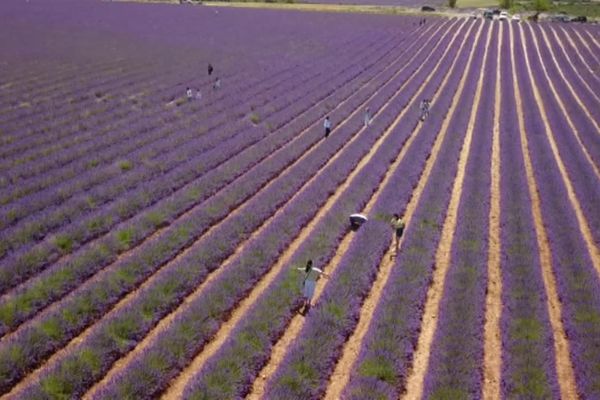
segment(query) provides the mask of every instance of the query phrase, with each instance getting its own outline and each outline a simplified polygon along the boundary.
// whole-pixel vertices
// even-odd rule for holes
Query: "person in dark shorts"
[[[396,212],[390,222],[394,231],[393,244],[395,251],[391,256],[393,258],[398,252],[400,239],[403,233],[405,227],[405,223]]]
[[[212,65],[209,62],[208,67],[208,74],[210,77],[214,69]]]
[[[325,131],[325,138],[327,138],[331,132],[331,127],[332,125],[329,116],[326,116],[326,117],[323,124]]]

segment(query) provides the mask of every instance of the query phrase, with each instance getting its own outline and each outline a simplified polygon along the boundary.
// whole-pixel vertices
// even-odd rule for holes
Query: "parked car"
[[[583,23],[587,22],[587,17],[585,16],[578,16],[571,18],[570,22],[579,22]]]
[[[485,10],[483,13],[483,18],[486,19],[492,20],[494,15],[492,11],[490,10]]]
[[[426,6],[426,5],[421,7],[421,11],[427,12],[431,12],[435,11],[435,8],[430,6]]]
[[[521,19],[519,15],[518,14],[514,14],[511,18],[511,20],[515,21],[520,22]]]
[[[498,20],[503,21],[507,21],[509,16],[508,17],[508,13],[506,11],[501,11],[498,17]]]

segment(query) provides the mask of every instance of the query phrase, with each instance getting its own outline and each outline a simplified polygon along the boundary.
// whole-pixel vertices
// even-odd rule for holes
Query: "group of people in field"
[[[312,300],[316,290],[317,281],[322,277],[327,278],[331,276],[322,270],[314,266],[313,261],[309,259],[305,267],[296,268],[303,273],[302,288],[302,302],[299,311],[303,316],[309,311],[312,305]],[[397,255],[399,248],[400,240],[403,234],[405,226],[404,220],[395,212],[389,222],[393,230],[392,249],[394,250],[390,252],[390,258],[394,259]],[[353,214],[357,216],[361,214]],[[365,217],[363,221],[367,221]]]
[[[431,102],[429,99],[425,98],[421,100],[419,108],[420,108],[420,121],[424,122],[429,115],[429,111]],[[369,107],[366,107],[364,111],[363,118],[364,128],[368,127],[373,121],[373,117]],[[332,130],[332,123],[330,117],[327,115],[324,120],[323,125],[325,132],[325,138],[329,137]]]
[[[189,101],[194,100],[202,100],[202,92],[198,89],[193,89],[189,87],[186,87],[185,95]],[[221,79],[218,77],[216,77],[213,83],[212,87],[215,91],[221,88]],[[210,62],[207,68],[208,76],[210,77],[215,69]]]

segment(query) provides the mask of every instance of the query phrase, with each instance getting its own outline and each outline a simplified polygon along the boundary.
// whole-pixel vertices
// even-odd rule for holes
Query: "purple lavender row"
[[[132,395],[144,397],[153,396],[164,389],[170,380],[182,366],[182,349],[186,359],[190,360],[212,336],[222,321],[276,260],[297,234],[311,219],[330,195],[333,188],[339,186],[359,161],[368,151],[384,129],[407,103],[411,92],[404,92],[386,108],[377,128],[370,128],[362,132],[358,140],[350,144],[343,156],[336,159],[332,165],[294,199],[257,238],[249,243],[244,252],[225,272],[207,287],[206,292],[190,303],[189,307],[178,315],[167,331],[163,333],[125,370],[112,381],[99,397],[109,397],[114,393],[123,394],[123,390]],[[166,364],[161,369],[168,370],[165,374],[157,376],[155,366],[148,365],[147,360],[161,357]],[[354,120],[351,127],[341,129],[359,129],[360,121]],[[262,256],[258,263],[251,255],[258,251]],[[385,92],[390,89],[383,89],[379,101],[385,101]],[[139,376],[151,377],[140,383]],[[321,146],[329,145],[328,141]]]
[[[600,181],[594,170],[594,166],[589,163],[577,139],[550,88],[545,76],[531,36],[530,31],[526,30],[525,37],[528,44],[529,58],[546,111],[550,119],[558,149],[571,180],[576,195],[579,200],[584,215],[587,220],[596,243],[600,243],[600,214],[597,209],[600,201]],[[593,159],[600,161],[600,132],[596,130],[590,120],[584,115],[556,70],[553,63],[547,63],[546,67],[554,85],[584,145]],[[596,166],[600,166],[600,162],[596,162]],[[600,115],[600,110],[596,113]]]
[[[589,66],[580,58],[575,50],[565,36],[568,36],[559,29],[552,27],[548,27],[548,25],[544,25],[544,30],[548,31],[548,36],[552,38],[553,43],[559,45],[558,40],[559,38],[563,45],[564,51],[566,54],[566,58],[572,63],[579,74],[588,84],[592,84],[594,81],[598,84],[598,77],[591,71]],[[565,65],[563,62],[561,65]]]
[[[358,231],[321,297],[319,304],[311,311],[297,339],[293,342],[284,359],[265,389],[265,398],[302,398],[311,399],[320,398],[324,393],[330,375],[341,353],[344,343],[355,328],[362,303],[369,291],[383,256],[389,247],[391,238],[390,231],[387,221],[376,221],[367,224]],[[432,116],[425,122],[426,126],[424,132],[433,135],[415,142],[414,147],[397,169],[388,185],[384,188],[374,206],[372,215],[387,215],[403,208],[408,201],[419,179],[420,168],[415,170],[414,165],[428,157],[433,139],[441,124],[447,106],[443,99],[449,96],[456,88],[458,79],[451,79],[449,86],[444,87],[440,100],[436,100],[432,108]],[[434,96],[439,85],[446,74],[459,75],[464,69],[464,57],[458,56],[459,46],[453,42],[449,58],[443,59],[440,72],[432,77],[425,89],[425,95]],[[460,57],[460,62],[452,71],[448,70],[454,57]],[[402,126],[398,128],[411,130],[411,126]],[[464,40],[472,39],[470,35],[465,35]],[[445,171],[452,171],[446,164]]]
[[[381,299],[374,312],[373,319],[364,340],[357,360],[352,369],[348,385],[344,391],[345,398],[398,398],[403,389],[418,339],[423,311],[432,274],[436,252],[446,214],[461,148],[466,132],[469,114],[460,112],[446,117],[451,118],[447,133],[428,180],[404,237],[402,246],[383,291]],[[477,79],[481,72],[480,68],[470,66],[481,66],[483,52],[489,25],[485,23],[475,29],[484,29],[475,49],[474,57],[469,67],[465,64],[469,59],[470,46],[465,47],[459,58],[459,63],[450,79],[450,90],[445,91],[434,104],[441,108],[432,118],[435,132],[439,131],[444,116],[443,112],[449,108],[460,80],[467,68],[468,76],[456,110],[471,110]],[[401,201],[390,201],[394,210],[404,210],[411,194],[400,185]],[[466,41],[471,44],[475,33]]]
[[[241,234],[247,237],[270,215],[283,205],[335,154],[360,130],[362,123],[359,115],[347,125],[342,127],[287,173],[274,182],[267,191],[247,203],[246,211],[228,220],[201,243],[196,244],[194,251],[158,275],[156,280],[130,305],[117,314],[102,321],[97,331],[42,378],[41,382],[26,393],[27,397],[44,396],[45,384],[49,379],[68,383],[73,389],[72,394],[78,395],[103,374],[117,357],[125,353],[165,314],[181,303],[185,296],[201,283],[208,272],[218,267],[223,260],[235,250]],[[287,206],[263,232],[246,247],[241,254],[210,287],[208,297],[204,297],[202,302],[192,302],[192,306],[200,304],[209,308],[209,318],[224,318],[227,314],[218,308],[225,306],[231,308],[283,250],[307,221],[318,211],[319,205],[340,184],[377,139],[375,134],[363,133],[344,150],[345,157],[339,157],[335,168],[329,167],[322,176],[336,178],[324,182],[320,180],[311,184],[309,188],[318,188],[325,198],[318,200],[310,189],[302,189],[302,206]],[[81,370],[84,374],[65,376],[65,367],[73,363],[84,363],[91,351],[94,357],[100,357],[102,368],[91,372],[84,364]],[[115,326],[120,326],[128,320],[127,346],[122,346],[122,340],[111,335]],[[169,374],[155,377],[161,381],[146,387],[146,391],[156,390],[158,385],[168,384]],[[154,311],[143,319],[139,311],[144,309]],[[171,354],[169,358],[163,358],[163,362],[170,363],[179,356]],[[205,325],[193,333],[202,334],[209,327]],[[158,297],[161,302],[161,310],[154,309]],[[180,328],[178,319],[171,326]],[[165,352],[173,348],[160,346]],[[169,293],[164,294],[165,287],[170,287]],[[193,321],[198,324],[202,318]],[[232,293],[225,296],[223,291]],[[355,108],[349,106],[347,112]]]
[[[0,359],[6,360],[1,365],[24,365],[39,362],[50,354],[61,342],[65,343],[75,334],[82,329],[87,320],[100,316],[126,292],[139,277],[150,273],[157,267],[149,268],[155,258],[161,258],[166,252],[167,260],[175,254],[169,253],[168,246],[173,242],[190,241],[189,232],[193,232],[197,225],[207,221],[209,226],[211,214],[219,213],[224,216],[230,211],[221,199],[215,198],[184,221],[176,226],[171,237],[156,241],[151,249],[140,254],[139,260],[133,259],[126,262],[112,275],[101,277],[95,282],[90,283],[89,287],[79,290],[79,299],[72,295],[54,313],[9,340],[10,344],[0,350]],[[22,375],[22,371],[11,369],[0,372],[4,386],[8,386]],[[239,235],[248,235],[253,227],[249,227],[247,232],[240,232],[237,222],[229,222],[229,228],[221,229],[227,237],[227,229]],[[236,242],[213,235],[205,240],[226,243],[235,247]],[[49,325],[56,326],[60,332],[56,335],[48,337],[44,327]],[[339,116],[354,109],[359,103],[348,103],[345,110],[341,110]],[[269,192],[253,202],[263,207],[272,203],[263,201],[262,197],[269,196]],[[338,147],[347,141],[347,137],[336,135],[336,139]],[[210,257],[217,257],[213,260],[216,264],[226,257],[209,252]],[[163,276],[172,276],[171,270],[177,266],[172,267],[160,273]],[[17,360],[13,358],[19,355],[27,348],[27,356]],[[301,165],[295,168],[302,172],[305,168],[310,175],[310,168]],[[198,279],[202,279],[208,271],[202,270]],[[308,159],[305,164],[314,165],[314,160]],[[195,257],[206,255],[204,249]],[[185,284],[194,287],[193,283],[186,281]],[[278,193],[274,188],[270,193]],[[34,348],[41,354],[36,355]],[[317,132],[317,137],[321,137],[321,133]],[[185,273],[178,276],[186,276]],[[78,316],[73,318],[68,316]]]
[[[570,355],[574,369],[578,392],[585,400],[600,397],[600,387],[597,383],[597,374],[600,363],[600,282],[580,231],[575,213],[572,207],[549,144],[538,107],[524,109],[528,137],[533,168],[539,191],[543,219],[551,249],[553,271],[556,276],[557,289],[562,308],[562,318],[570,347]],[[524,104],[535,104],[531,80],[526,72],[525,57],[521,44],[521,36],[517,35],[515,41],[517,66]],[[551,127],[556,130],[555,119],[551,117]],[[600,198],[595,198],[595,203],[599,204]]]
[[[501,52],[501,72],[502,86],[500,126],[500,168],[501,172],[500,189],[500,231],[502,286],[501,300],[503,305],[500,325],[502,357],[501,386],[502,398],[559,399],[558,379],[556,373],[552,329],[550,322],[539,254],[524,162],[521,148],[512,72],[509,31],[504,29]]]
[[[600,103],[583,83],[583,81],[587,68],[581,64],[577,56],[572,51],[568,53],[569,47],[564,48],[569,58],[564,53],[555,37],[550,29],[546,29],[536,25],[528,25],[529,28],[534,30],[541,45],[541,50],[545,57],[544,59],[550,60],[550,55],[547,46],[551,46],[558,63],[563,71],[565,77],[569,82],[589,113],[597,120],[600,119]],[[597,84],[587,79],[585,83],[597,89],[594,93],[597,93],[600,89]],[[554,71],[555,68],[554,63],[546,62],[547,66],[551,66]],[[547,44],[542,33],[545,33],[549,43]],[[573,68],[572,64],[576,65]]]
[[[312,234],[292,256],[289,268],[280,273],[267,290],[248,311],[245,317],[234,329],[225,343],[189,383],[185,390],[184,398],[241,398],[247,395],[256,377],[269,358],[272,346],[281,336],[300,306],[299,275],[295,269],[304,266],[307,259],[311,259],[319,266],[326,265],[334,255],[337,247],[348,230],[346,216],[363,208],[381,182],[390,165],[398,155],[414,127],[415,114],[409,113],[399,124],[402,128],[398,129],[388,136],[378,151],[364,168],[353,180],[362,184],[350,186],[316,226]],[[376,119],[369,129],[385,129],[398,114],[394,110],[387,110]],[[421,169],[416,166],[424,164],[427,152],[418,153],[421,159],[412,158],[412,147],[406,156],[415,172]],[[434,135],[430,131],[422,133],[430,136],[430,146]],[[418,174],[414,172],[409,179],[418,180]]]
[[[14,90],[5,94],[5,101],[3,105],[5,111],[3,114],[2,123],[11,128],[18,126],[23,127],[24,124],[31,126],[31,122],[26,119],[34,115],[40,115],[45,110],[35,109],[35,108],[28,113],[17,114],[12,107],[18,106],[18,93],[31,93],[35,92],[36,97],[32,99],[31,106],[36,107],[48,102],[57,102],[62,100],[69,95],[73,96],[76,92],[74,88],[88,79],[89,75],[101,73],[106,80],[101,83],[96,83],[98,86],[107,84],[121,78],[124,69],[134,69],[137,75],[141,71],[135,70],[142,67],[143,63],[126,64],[121,61],[90,65],[75,71],[72,69],[64,73],[62,77],[60,73],[53,74],[45,77],[45,81],[37,81],[29,85],[19,85],[17,81],[13,83]],[[63,107],[62,103],[54,107]],[[94,86],[91,90],[97,89]],[[19,120],[23,118],[26,120]]]
[[[487,280],[487,262],[491,179],[490,168],[490,161],[494,114],[496,68],[497,54],[498,26],[494,26],[487,52],[487,62],[483,65],[474,63],[472,68],[483,71],[484,75],[482,85],[485,89],[478,104],[473,104],[472,108],[477,110],[473,136],[461,197],[451,252],[451,261],[445,280],[444,290],[438,312],[439,317],[429,357],[429,367],[424,380],[424,398],[442,398],[446,396],[457,398],[477,398],[481,396],[482,384],[483,346],[483,330],[485,315]],[[466,90],[475,92],[476,88],[472,87]]]
[[[128,70],[126,75],[121,74],[108,81],[90,84],[88,93],[81,94],[82,88],[71,82],[71,91],[79,94],[67,100],[63,95],[47,105],[39,105],[35,108],[43,107],[41,112],[36,109],[37,114],[23,115],[19,114],[14,117],[17,122],[7,123],[6,127],[12,132],[19,134],[18,138],[2,150],[3,168],[10,168],[32,160],[37,154],[44,155],[40,150],[40,145],[48,145],[51,149],[58,144],[69,145],[69,140],[76,136],[79,123],[78,118],[84,111],[92,116],[101,115],[106,116],[106,113],[121,109],[128,104],[126,94],[132,91],[131,85],[136,84],[140,87],[139,91],[148,84],[148,79],[157,74],[144,65],[133,71]],[[117,99],[107,103],[107,95]]]
[[[245,83],[245,87],[232,87],[237,90],[229,91],[230,95],[229,103],[222,100],[212,104],[217,104],[219,110],[229,110],[236,104],[231,102],[232,99],[243,105],[241,108],[233,109],[234,114],[244,115],[250,112],[252,107],[247,104],[247,100],[248,100],[252,99],[254,104],[261,104],[256,96],[256,90],[252,94],[248,93],[241,99],[246,99],[246,101],[240,101],[239,93],[247,87],[256,88],[256,83],[250,85],[244,80],[241,81]],[[61,164],[57,162],[58,160],[50,158],[47,166],[37,161],[38,165],[36,168],[40,170],[45,169],[43,180],[41,176],[33,180],[34,186],[30,187],[22,182],[18,191],[10,191],[5,194],[11,198],[15,196],[27,193],[41,186],[44,187],[48,187],[54,182],[62,177],[64,180],[64,174],[61,170],[57,171],[58,175],[49,179],[47,168],[51,165],[54,167]],[[97,147],[104,148],[109,143],[114,149],[112,153],[109,153],[110,157],[107,160],[114,160],[117,155],[115,154],[127,154],[128,149],[135,149],[140,147],[140,139],[137,135],[129,141],[132,143],[128,146],[122,146],[116,147],[112,141],[115,140],[108,137],[103,138],[103,143],[93,143],[94,148]],[[82,159],[79,163],[71,165],[69,169],[66,172],[71,176],[75,175],[83,169],[91,169],[94,165],[104,161],[108,157],[105,154],[102,159],[95,159],[93,164],[91,166],[89,160]],[[67,161],[79,158],[83,158],[82,156],[89,153],[90,148],[86,147],[78,151],[71,151],[63,153],[63,154],[67,155]],[[202,111],[203,116],[206,112],[207,108],[214,111],[218,108],[209,106],[209,107],[190,106],[189,108],[193,110],[197,114],[198,111]],[[273,76],[269,79],[267,79],[270,88],[277,87],[283,82],[290,81],[284,77],[280,78],[281,82],[277,81],[273,82]],[[146,130],[156,126],[150,121],[143,121],[142,123]],[[131,121],[119,121],[119,125],[127,127],[128,130],[131,130]],[[227,120],[227,116],[224,113],[217,115],[218,121],[222,123]],[[122,139],[124,135],[114,127],[112,128],[115,132],[114,137]],[[98,179],[97,167],[88,173],[88,177],[93,172],[94,179]],[[296,77],[296,80],[291,80],[289,84],[297,86],[298,82]],[[160,138],[164,135],[155,132],[153,137]],[[18,216],[14,210],[11,215],[13,220]],[[113,167],[112,176],[116,174],[118,169]],[[65,189],[54,188],[55,193],[60,189],[61,193]],[[173,116],[167,122],[178,119]],[[143,144],[148,140],[144,138],[141,138]],[[211,123],[209,126],[213,126],[217,121],[216,120]],[[48,199],[47,194],[43,199]],[[293,72],[291,76],[297,76]],[[270,98],[268,97],[263,97],[265,100]],[[196,119],[202,116],[196,115]],[[236,95],[231,96],[232,92]],[[310,70],[312,68],[306,68]],[[47,202],[51,200],[46,200]]]
[[[151,182],[144,185],[140,195],[136,197],[129,196],[106,211],[101,210],[95,213],[90,217],[85,219],[78,227],[71,229],[70,233],[65,234],[65,237],[72,238],[70,237],[78,238],[79,243],[89,238],[94,237],[113,226],[119,221],[111,220],[111,216],[115,214],[123,215],[127,210],[131,214],[141,207],[149,205],[148,202],[160,195],[163,196],[170,193],[174,189],[173,182],[182,183],[182,176],[187,177],[183,183],[187,183],[192,179],[196,179],[202,170],[197,168],[196,163],[191,162],[186,164],[188,168],[177,175],[165,176],[170,179],[163,179],[164,175],[156,184]],[[204,154],[203,158],[198,160],[201,165],[205,165],[207,168],[216,164],[208,162],[211,158],[206,155],[213,155],[217,162],[223,162],[237,152],[241,151],[249,144],[255,143],[251,141],[242,143],[229,141],[230,143],[225,142],[222,146],[209,153]],[[344,84],[348,80],[346,76],[342,75],[329,84],[336,82],[338,86]],[[355,67],[351,72],[353,77],[358,75],[363,72],[361,67]],[[310,108],[314,103],[310,100],[303,105],[304,109]],[[29,265],[25,267],[21,264],[16,265],[21,272],[25,272]],[[41,253],[52,254],[52,244]],[[288,117],[280,118],[285,121],[289,121],[292,115],[288,113]],[[165,188],[161,194],[160,185],[161,181]],[[299,110],[292,107],[294,117]],[[105,188],[106,193],[113,194],[110,188]],[[246,135],[245,138],[251,140],[253,135]],[[227,148],[227,154],[221,150],[221,147]],[[48,262],[49,256],[42,258]],[[141,200],[135,201],[131,201],[137,197]],[[263,137],[267,133],[260,131]],[[55,258],[60,253],[54,252]],[[90,225],[97,229],[89,229]],[[124,211],[122,207],[128,207]],[[190,173],[195,173],[195,175],[190,175]],[[13,274],[8,275],[15,277]],[[326,95],[330,95],[329,91]]]
[[[591,48],[587,47],[591,44],[586,40],[584,32],[582,32],[586,29],[577,29],[567,25],[561,24],[561,28],[563,28],[565,32],[563,34],[571,37],[578,49],[580,54],[586,59],[588,65],[592,66],[597,65],[596,59],[591,51]],[[576,32],[583,36],[583,39],[578,36]],[[596,81],[598,78],[597,73],[595,77]],[[561,30],[557,26],[557,29]]]

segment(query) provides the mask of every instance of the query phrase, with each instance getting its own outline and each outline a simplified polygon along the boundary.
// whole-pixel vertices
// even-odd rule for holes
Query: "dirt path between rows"
[[[590,66],[585,58],[580,52],[577,45],[575,41],[571,35],[564,27],[560,26],[560,28],[565,36],[581,59],[588,67],[592,73],[595,78],[598,79],[598,73],[592,68]],[[579,34],[576,30],[574,33],[578,38],[581,43],[590,53],[596,62],[596,63],[600,64],[600,60],[596,56],[585,39]]]
[[[589,162],[598,180],[600,180],[600,171],[592,159],[581,139],[579,131],[574,124],[555,86],[553,81],[550,77],[540,50],[540,46],[536,36],[536,33],[533,29],[530,24],[525,25],[528,27],[533,39],[534,46],[546,80],[564,116],[588,162]],[[582,110],[594,126],[600,135],[600,128],[595,120],[583,104],[570,83],[566,78],[558,62],[555,57],[554,51],[547,41],[546,42],[550,53],[557,70],[571,93]],[[543,33],[544,37],[545,39],[545,33]]]
[[[276,263],[255,287],[247,298],[243,300],[233,313],[229,320],[222,325],[215,337],[180,375],[176,379],[166,393],[161,397],[165,400],[180,398],[187,383],[202,368],[205,363],[222,345],[227,340],[228,335],[245,316],[250,308],[264,293],[286,265],[288,265],[291,258],[301,245],[312,233],[318,224],[329,210],[346,190],[350,187],[356,177],[372,159],[385,140],[397,125],[400,119],[400,115],[385,131],[344,182],[328,200],[309,224],[294,241]],[[336,254],[327,267],[330,275],[334,272],[341,258],[341,254],[345,253],[350,243],[349,234],[341,243]],[[314,303],[316,302],[325,286],[324,279],[318,282]],[[380,113],[387,108],[393,98],[389,99],[380,109],[376,115]],[[407,81],[396,93],[400,93],[409,81]],[[331,265],[334,259],[336,264]],[[336,157],[342,153],[338,152]],[[301,318],[298,315],[295,319]],[[356,109],[360,110],[362,106]]]
[[[224,218],[213,225],[192,243],[181,251],[177,256],[166,263],[141,283],[138,287],[123,298],[107,313],[101,319],[96,321],[61,349],[55,353],[43,364],[26,376],[4,396],[18,395],[26,387],[35,383],[46,369],[56,364],[73,351],[73,347],[81,343],[91,335],[94,329],[101,320],[116,314],[141,294],[147,287],[151,286],[160,272],[189,254],[195,246],[219,226],[224,220]],[[259,193],[265,190],[280,176],[310,154],[310,151],[321,142],[317,141],[305,151],[303,155],[279,173],[256,193],[251,198],[255,197]],[[124,257],[130,257],[134,249],[130,249],[118,257],[116,261],[106,267],[96,276],[90,279],[98,280],[111,271],[106,271],[109,267],[124,259]],[[189,216],[207,201],[217,195],[220,191],[186,212],[175,220],[178,221]],[[35,317],[44,316],[56,310],[64,301],[64,299],[53,304]],[[320,121],[318,121],[303,130],[290,141],[285,144],[282,148],[286,147],[306,133],[314,126],[318,125]],[[237,248],[233,254],[224,261],[222,265],[226,264],[241,251],[243,245],[257,235],[256,231],[248,239]],[[145,242],[156,239],[170,227],[164,227],[143,241]],[[238,214],[249,199],[230,212],[227,218]],[[345,105],[351,96],[338,104],[333,110],[337,109]],[[372,80],[381,73],[377,73],[374,77],[363,84],[359,90],[369,85]],[[99,381],[87,392],[93,394],[100,383]],[[359,112],[360,106],[342,122],[349,120],[352,116]],[[207,282],[215,274],[217,270],[207,276]],[[262,162],[268,161],[276,152],[265,158]],[[109,373],[100,382],[107,382],[108,375],[113,376]],[[311,108],[327,100],[329,95]],[[276,214],[263,223],[264,225],[274,218]],[[18,334],[24,326],[11,334]],[[117,361],[116,366],[124,359]]]
[[[392,245],[383,257],[375,280],[367,297],[362,305],[358,323],[353,333],[345,344],[342,354],[330,378],[325,398],[327,400],[336,400],[340,398],[344,389],[349,381],[352,368],[356,362],[365,336],[368,331],[376,308],[379,303],[395,262],[392,258],[396,251]],[[422,174],[402,217],[405,221],[408,230],[413,214],[419,203],[442,145],[446,136],[448,124],[444,124],[437,137],[432,147],[430,156],[426,161]],[[432,97],[436,98],[445,87],[451,75],[454,70],[460,54],[473,27],[472,24],[468,32],[464,35],[464,39],[444,79]],[[447,46],[445,53],[441,56],[436,66],[429,76],[434,76],[458,35],[458,30],[452,40],[451,44]],[[391,170],[395,169],[400,162],[404,158],[404,154],[408,151],[408,147],[404,147],[400,156]],[[419,125],[411,137],[411,143],[424,126]],[[400,239],[398,252],[402,247],[404,239]],[[370,202],[367,209],[373,206],[374,202]],[[425,87],[426,83],[421,86],[421,92]],[[449,113],[453,112],[451,107]]]
[[[447,213],[442,230],[440,241],[436,252],[432,283],[428,291],[418,342],[413,358],[412,368],[407,378],[406,391],[400,398],[407,399],[417,399],[422,397],[424,380],[427,373],[432,344],[439,316],[439,309],[444,290],[445,280],[451,261],[451,253],[457,221],[458,210],[461,198],[466,168],[469,159],[476,118],[480,103],[484,73],[481,73],[479,78],[466,134],[460,154],[457,173],[454,182]],[[479,42],[483,26],[482,24],[473,43],[467,66],[467,70],[461,79],[460,85],[448,115],[453,115],[464,88],[465,83],[470,71],[476,47]],[[490,42],[492,36],[491,31],[492,25],[489,25],[482,66],[485,66]],[[451,117],[445,121],[445,127],[450,124]]]
[[[285,206],[284,204],[276,213],[269,218],[247,239],[237,247],[233,254],[228,257],[222,264],[220,268],[212,272],[205,280],[195,291],[188,295],[182,304],[170,314],[163,318],[130,353],[116,362],[108,373],[104,376],[102,380],[95,385],[86,393],[85,398],[89,399],[130,363],[133,358],[142,352],[167,328],[177,315],[185,310],[187,305],[193,301],[203,293],[206,286],[220,276],[227,266],[238,256],[248,243],[254,239],[269,226],[270,222],[280,215]],[[286,203],[286,205],[291,202],[307,187],[311,184],[322,171],[343,153],[343,149],[359,137],[360,132],[354,135],[317,173],[306,182],[303,185]],[[296,165],[303,159],[309,155],[310,151],[321,142],[316,142],[313,146],[291,165],[282,172],[261,189],[261,191],[267,190],[277,178]],[[361,111],[363,105],[369,101],[374,95],[372,95],[349,115],[344,120],[339,123],[338,127],[344,124]],[[229,324],[225,321],[223,329],[228,329]],[[360,87],[366,87],[375,77]],[[340,108],[347,100],[338,105]],[[197,358],[201,356],[205,351],[203,350]],[[215,337],[224,336],[218,333]],[[208,232],[202,236],[207,236]],[[240,210],[244,205],[242,203]],[[182,387],[176,386],[182,390]]]
[[[515,63],[514,36],[511,24],[509,29],[510,37],[511,62],[514,88],[515,88],[515,99],[521,142],[521,148],[524,159],[529,192],[531,199],[532,211],[535,227],[537,243],[540,250],[540,260],[543,280],[547,296],[547,305],[553,333],[556,365],[561,398],[566,399],[578,399],[573,367],[570,357],[569,345],[561,318],[562,308],[557,291],[555,277],[553,273],[552,260],[548,238],[543,223],[539,193],[534,175],[532,162],[530,156],[524,118],[523,106]]]
[[[593,237],[587,220],[584,215],[566,167],[560,155],[554,132],[550,124],[543,100],[539,91],[537,83],[530,64],[528,49],[522,26],[518,26],[522,40],[522,46],[524,51],[527,68],[530,79],[532,83],[533,91],[536,102],[541,114],[545,129],[545,133],[549,141],[553,155],[559,169],[564,184],[567,190],[569,200],[575,212],[579,227],[587,247],[591,260],[599,278],[600,278],[600,250],[596,244]],[[551,82],[551,88],[553,87]]]
[[[488,269],[488,280],[486,300],[486,309],[484,331],[484,364],[482,394],[484,400],[495,400],[501,398],[500,385],[501,381],[502,347],[500,322],[502,311],[502,296],[501,246],[500,225],[501,195],[500,191],[501,171],[500,146],[500,123],[502,90],[501,61],[501,51],[503,40],[503,27],[502,23],[499,27],[497,47],[495,101],[491,164],[491,190],[489,218]]]

